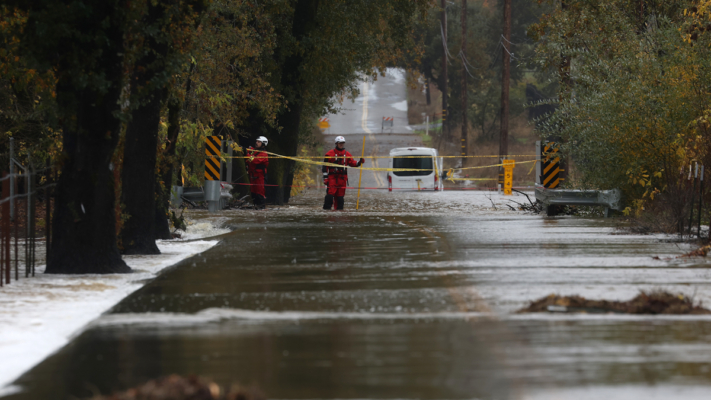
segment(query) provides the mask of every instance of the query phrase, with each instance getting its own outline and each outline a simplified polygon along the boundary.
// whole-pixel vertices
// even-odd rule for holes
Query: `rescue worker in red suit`
[[[264,151],[268,143],[268,139],[261,135],[256,141],[256,149],[250,146],[247,150],[247,156],[246,160],[248,168],[248,172],[250,181],[251,195],[254,205],[256,209],[264,209],[266,205],[265,186],[265,182],[267,171],[267,167],[269,163],[268,156]]]
[[[345,190],[348,182],[347,171],[348,169],[344,167],[337,167],[323,166],[322,170],[324,178],[324,184],[328,187],[323,208],[328,210],[335,206],[336,210],[343,210]],[[364,162],[363,158],[356,162],[348,151],[345,150],[345,138],[339,135],[335,140],[336,147],[328,151],[325,156],[324,162],[353,167],[360,167]]]

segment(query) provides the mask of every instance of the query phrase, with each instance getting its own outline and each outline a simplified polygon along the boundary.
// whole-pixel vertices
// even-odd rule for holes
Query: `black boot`
[[[342,197],[335,197],[335,198],[337,205],[337,210],[343,210],[344,208],[344,197],[340,196]]]
[[[266,202],[265,197],[259,194],[255,193],[251,193],[251,195],[255,209],[264,209],[265,207]]]
[[[333,207],[333,203],[334,197],[333,195],[327,194],[325,197],[323,208],[325,210],[329,210]]]
[[[257,204],[257,209],[265,209],[266,207],[266,199],[265,197],[261,195],[257,195],[258,205]]]

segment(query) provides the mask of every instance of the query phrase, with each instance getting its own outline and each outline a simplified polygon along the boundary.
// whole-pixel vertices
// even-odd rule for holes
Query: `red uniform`
[[[269,163],[268,156],[265,152],[250,147],[247,151],[248,158],[246,160],[248,168],[252,198],[257,206],[263,205],[266,203],[265,192],[265,178],[267,171],[267,167]]]
[[[328,187],[323,209],[330,209],[334,203],[333,200],[336,200],[335,205],[337,209],[343,209],[343,199],[348,181],[347,168],[343,167],[330,167],[324,166],[322,169],[324,173],[325,183]],[[356,161],[349,152],[344,149],[340,150],[337,147],[328,151],[325,156],[324,162],[353,167],[359,167],[363,161]]]

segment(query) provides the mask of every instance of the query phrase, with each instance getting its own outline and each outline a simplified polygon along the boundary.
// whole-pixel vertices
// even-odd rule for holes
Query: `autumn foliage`
[[[630,214],[650,207],[653,202],[664,201],[666,210],[677,223],[689,212],[690,189],[687,181],[689,165],[697,162],[710,166],[709,91],[711,84],[711,37],[707,32],[708,19],[707,2],[675,1],[656,2],[625,0],[598,2],[567,0],[558,8],[529,29],[530,35],[538,41],[537,54],[538,68],[556,70],[561,85],[558,98],[552,100],[560,105],[553,116],[539,124],[539,131],[544,138],[560,138],[563,143],[562,151],[577,171],[570,176],[569,185],[604,189],[621,188],[625,194]]]

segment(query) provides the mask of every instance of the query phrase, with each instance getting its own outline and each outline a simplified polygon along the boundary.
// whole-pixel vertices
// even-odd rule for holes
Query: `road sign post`
[[[513,170],[515,166],[515,160],[503,160],[504,178],[504,195],[512,195]]]
[[[390,129],[392,134],[392,130],[394,125],[394,117],[383,117],[381,125],[381,133],[383,133],[386,128]]]
[[[540,179],[541,184],[548,189],[557,189],[562,179],[560,175],[561,171],[560,164],[560,160],[558,144],[554,142],[541,143],[542,173]]]
[[[363,168],[362,170],[362,167],[359,172],[358,190],[357,195],[357,199],[356,210],[360,209],[359,208],[359,201],[361,185]],[[363,158],[364,157],[364,153],[366,137],[364,134],[363,139],[363,143],[362,154],[361,158]]]
[[[209,212],[217,212],[219,208],[220,194],[221,185],[220,181],[221,177],[221,156],[222,140],[221,136],[207,136],[205,139],[205,170],[204,174],[205,182],[204,186],[205,194],[205,199],[208,203],[208,208]]]

